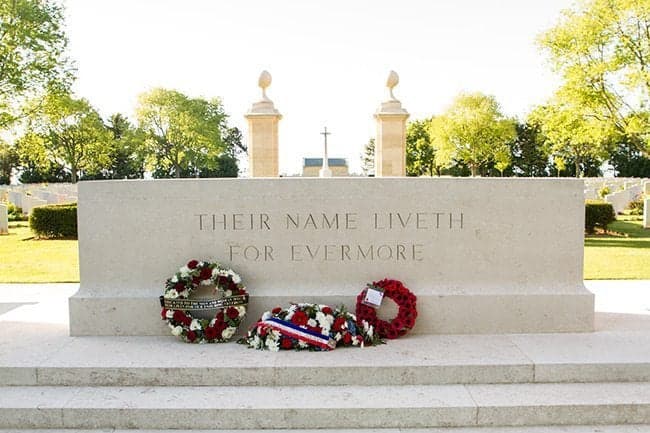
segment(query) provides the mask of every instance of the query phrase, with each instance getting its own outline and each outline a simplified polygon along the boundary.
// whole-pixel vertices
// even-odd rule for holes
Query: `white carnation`
[[[180,268],[181,277],[186,277],[190,274],[191,270],[186,266],[184,266]]]
[[[234,334],[236,330],[236,328],[234,327],[227,327],[222,333],[222,338],[226,340],[231,339]]]
[[[174,289],[168,291],[165,296],[166,298],[175,299],[179,297],[179,293]]]
[[[180,336],[183,332],[183,328],[181,326],[177,326],[172,329],[172,335],[176,336]]]
[[[190,325],[190,330],[196,331],[197,330],[201,330],[202,328],[200,323],[197,319],[193,319]]]
[[[241,282],[241,277],[237,274],[233,273],[232,277],[232,281],[236,284],[242,283]]]
[[[175,283],[178,282],[178,277],[175,273],[173,277],[172,275],[171,282]]]
[[[331,315],[327,315],[319,311],[319,312],[316,313],[316,319],[321,327],[326,328],[324,327],[330,328],[334,321],[334,317]]]
[[[253,337],[252,341],[249,340],[249,345],[254,348],[256,349],[260,349],[262,345],[262,344],[261,340],[257,334]]]
[[[301,348],[307,348],[308,346],[308,344],[306,342],[302,341],[298,341],[298,346]]]
[[[224,292],[224,296],[227,297],[233,296],[232,295],[232,291],[230,290],[225,290]]]
[[[172,310],[167,310],[166,313],[166,318],[169,319],[173,318],[174,312],[176,311]]]
[[[276,340],[269,338],[267,338],[265,342],[265,344],[269,350],[274,351],[279,351],[279,342]]]
[[[315,327],[317,326],[317,321],[313,319],[309,319],[307,323],[308,326]]]
[[[272,317],[272,313],[269,311],[265,311],[267,312],[264,312],[261,318],[262,322],[263,321],[270,319]]]
[[[242,306],[238,306],[234,307],[236,308],[239,314],[239,317],[243,317],[246,313],[246,308]]]

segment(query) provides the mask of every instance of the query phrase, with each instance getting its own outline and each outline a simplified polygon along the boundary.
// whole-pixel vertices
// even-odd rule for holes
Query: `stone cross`
[[[328,157],[327,136],[332,133],[328,132],[325,125],[324,131],[319,134],[324,135],[324,153],[322,167],[319,171],[319,177],[331,177],[332,173],[329,168]]]

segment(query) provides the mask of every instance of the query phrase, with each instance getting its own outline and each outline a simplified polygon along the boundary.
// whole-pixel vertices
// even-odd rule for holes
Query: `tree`
[[[508,148],[504,146],[499,148],[499,150],[495,153],[494,158],[495,167],[499,172],[502,178],[504,175],[504,171],[511,165],[512,161],[512,156]]]
[[[72,69],[68,60],[64,54],[67,42],[63,28],[63,9],[57,4],[48,0],[2,0],[0,4],[0,129],[6,129],[17,120],[19,107],[27,100],[43,94],[50,88],[67,89],[72,79]]]
[[[67,93],[54,92],[47,95],[38,112],[31,117],[27,126],[27,132],[19,141],[19,150],[24,159],[31,160],[36,166],[57,165],[64,166],[69,173],[71,181],[75,184],[84,170],[91,172],[97,172],[109,164],[109,144],[110,138],[99,115],[85,99],[76,99]]]
[[[588,0],[572,10],[566,11],[558,24],[540,37],[540,45],[547,52],[554,67],[561,75],[563,83],[556,96],[561,104],[570,103],[578,107],[582,115],[593,121],[606,124],[601,129],[610,128],[616,131],[639,150],[650,151],[650,116],[648,102],[650,98],[650,3],[646,0]]]
[[[364,147],[364,151],[361,157],[361,167],[364,175],[369,176],[375,176],[375,139],[371,137]]]
[[[548,152],[555,160],[559,159],[564,163],[574,162],[572,172],[577,177],[582,176],[586,170],[587,163],[593,164],[593,160],[602,161],[607,155],[607,149],[606,144],[611,136],[612,131],[607,129],[608,125],[584,113],[580,107],[560,103],[559,101],[552,105],[537,107],[530,115],[530,122],[537,124],[545,138]]]
[[[609,161],[616,171],[617,176],[626,177],[650,178],[650,158],[646,157],[631,143],[626,140],[619,142],[610,157]]]
[[[4,141],[0,139],[0,184],[10,184],[11,177],[14,170],[17,167],[19,160],[18,154],[15,148]]]
[[[517,123],[516,128],[517,137],[509,144],[512,156],[512,174],[517,176],[532,177],[544,177],[549,175],[548,171],[549,157],[547,149],[544,145],[544,138],[541,133],[539,125],[528,123]]]
[[[431,176],[435,175],[440,176],[443,167],[436,162],[435,153],[430,135],[430,128],[433,118],[412,121],[407,125],[406,138],[406,168],[407,176],[419,176],[426,175]]]
[[[501,113],[499,105],[494,97],[477,93],[472,94],[462,94],[457,97],[452,105],[444,114],[433,119],[430,129],[430,134],[435,152],[435,160],[437,165],[450,167],[456,160],[465,164],[470,168],[472,176],[476,176],[483,165],[495,159],[496,155],[506,151],[507,143],[516,137],[515,122],[507,118]]]
[[[137,116],[141,127],[147,135],[146,143],[155,161],[154,177],[179,177],[201,176],[203,172],[213,172],[224,154],[229,152],[222,135],[227,130],[226,119],[220,100],[216,99],[208,101],[201,98],[191,98],[177,91],[158,88],[140,95]]]
[[[96,167],[96,171],[91,173],[89,172],[84,173],[84,179],[134,179],[143,178],[145,170],[145,164],[147,155],[145,147],[145,136],[144,132],[135,128],[124,115],[117,113],[110,116],[106,122],[105,126],[110,135],[110,139],[107,143],[108,161],[108,165],[101,167]]]

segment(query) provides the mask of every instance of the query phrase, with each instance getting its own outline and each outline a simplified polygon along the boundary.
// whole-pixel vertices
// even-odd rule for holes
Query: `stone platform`
[[[375,348],[341,349],[327,353],[254,351],[233,343],[201,346],[184,344],[172,337],[69,337],[65,301],[77,290],[75,285],[28,286],[0,285],[0,323],[4,332],[0,351],[0,432],[21,429],[73,429],[67,431],[113,431],[117,429],[149,429],[153,432],[193,428],[222,432],[238,429],[340,429],[329,431],[382,432],[529,433],[650,432],[650,282],[595,282],[588,285],[596,294],[596,333],[489,335],[412,335]]]

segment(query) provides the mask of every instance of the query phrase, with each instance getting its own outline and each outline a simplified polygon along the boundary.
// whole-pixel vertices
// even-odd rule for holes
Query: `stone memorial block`
[[[6,204],[0,203],[0,234],[7,234],[8,232],[8,208]]]
[[[191,259],[218,261],[240,273],[251,295],[248,321],[256,320],[263,311],[292,302],[317,302],[354,308],[356,296],[367,283],[389,277],[400,280],[418,296],[419,317],[414,333],[475,333],[592,331],[594,296],[583,287],[583,241],[584,219],[583,182],[572,179],[303,178],[253,179],[195,179],[144,181],[90,181],[79,184],[79,225],[80,289],[70,300],[70,331],[72,335],[152,335],[169,333],[160,317],[158,296],[162,294],[165,280]]]

